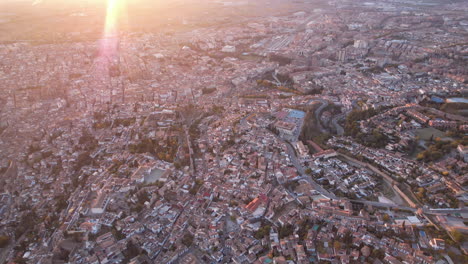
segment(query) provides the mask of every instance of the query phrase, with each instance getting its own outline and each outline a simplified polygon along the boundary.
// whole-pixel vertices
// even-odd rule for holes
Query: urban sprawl
[[[181,32],[130,33],[108,36],[97,41],[82,41],[35,44],[20,41],[0,44],[0,255],[0,263],[257,263],[392,263],[468,263],[468,193],[468,111],[467,89],[468,77],[468,5],[466,1],[368,1],[336,0],[323,1],[304,10],[280,15],[256,17],[218,27],[203,27]],[[247,3],[217,1],[227,7]]]

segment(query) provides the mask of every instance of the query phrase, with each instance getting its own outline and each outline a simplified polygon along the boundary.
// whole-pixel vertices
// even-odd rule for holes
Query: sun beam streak
[[[115,35],[117,34],[118,26],[118,18],[122,7],[121,2],[120,0],[107,0],[106,21],[105,19],[104,37],[116,36]]]
[[[119,23],[121,22],[124,4],[124,0],[107,0],[106,16],[105,21],[100,52],[104,56],[110,58],[116,55],[118,51],[119,27]]]

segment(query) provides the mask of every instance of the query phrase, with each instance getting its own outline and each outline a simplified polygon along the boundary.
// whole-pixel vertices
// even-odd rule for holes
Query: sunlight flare
[[[118,50],[119,32],[119,27],[122,22],[125,4],[125,0],[107,0],[106,16],[103,33],[101,47],[101,55],[105,56],[109,58],[117,55]]]
[[[106,16],[104,32],[104,37],[111,37],[117,35],[118,31],[118,21],[120,14],[122,10],[123,2],[122,0],[107,0],[107,5]]]

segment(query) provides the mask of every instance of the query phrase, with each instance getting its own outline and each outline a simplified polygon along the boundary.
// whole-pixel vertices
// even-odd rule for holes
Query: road
[[[450,257],[446,254],[443,255],[443,256],[447,261],[449,264],[454,264],[454,263]]]
[[[195,174],[195,170],[194,161],[193,156],[194,158],[194,153],[191,142],[190,135],[188,130],[189,130],[186,125],[183,125],[184,129],[187,143],[189,151],[190,163],[190,168],[192,176],[196,175]]]
[[[277,138],[285,144],[287,145],[289,158],[296,169],[300,175],[300,178],[305,180],[311,184],[315,189],[323,195],[332,199],[338,199],[334,194],[329,192],[326,190],[320,185],[313,180],[311,176],[305,173],[305,169],[297,157],[295,151],[290,143],[281,138],[275,134],[274,134]]]
[[[336,133],[340,136],[344,135],[344,130],[342,126],[337,123],[341,120],[344,119],[346,115],[343,113],[334,117],[331,121],[332,125],[335,127]]]
[[[189,151],[190,161],[190,168],[192,176],[195,176],[195,170],[194,155],[194,151],[192,147],[192,142],[190,136],[189,130],[190,128],[197,119],[201,117],[201,115],[195,118],[191,117],[192,118],[187,117],[186,118],[181,110],[180,112],[179,112],[183,120],[184,119],[186,123],[186,124],[183,125],[183,127],[185,134],[186,139]]]
[[[308,104],[312,104],[312,103],[317,101],[321,102],[321,106],[318,107],[315,111],[315,117],[317,122],[316,122],[318,126],[320,131],[323,133],[327,133],[326,129],[324,129],[320,120],[321,114],[324,109],[329,105],[329,102],[327,100],[319,99],[311,99],[308,103]]]
[[[341,199],[342,200],[347,198],[339,197],[323,188],[322,186],[314,181],[311,176],[305,173],[305,169],[297,157],[295,152],[293,148],[290,143],[286,141],[275,135],[282,142],[287,145],[288,153],[290,159],[293,164],[300,175],[300,178],[305,180],[311,184],[313,188],[322,194],[322,195],[335,200]],[[422,208],[423,213],[433,215],[444,215],[455,214],[468,213],[468,208],[448,209],[440,209]],[[396,208],[401,210],[405,210],[415,212],[419,209],[415,208],[380,202],[363,200],[349,200],[353,202],[357,202],[378,207]]]
[[[468,208],[466,207],[462,208],[453,208],[439,209],[427,208],[423,208],[424,213],[434,215],[440,215],[459,214],[464,214],[462,213],[468,214]]]
[[[276,85],[280,86],[282,85],[281,81],[277,78],[277,72],[276,70],[272,72],[272,76],[275,81],[276,81]]]
[[[256,113],[250,113],[246,115],[242,118],[241,117],[240,123],[242,126],[246,126],[247,124],[247,120],[254,115],[256,115]]]
[[[326,133],[327,132],[323,127],[321,120],[321,118],[320,118],[323,111],[329,104],[328,101],[324,100],[318,100],[323,104],[315,111],[315,115],[317,122],[318,126],[322,133]]]
[[[398,205],[394,204],[385,203],[373,201],[363,200],[349,200],[352,202],[360,203],[377,207],[381,207],[396,208],[401,210],[405,210],[415,212],[418,210],[415,208],[403,206]]]

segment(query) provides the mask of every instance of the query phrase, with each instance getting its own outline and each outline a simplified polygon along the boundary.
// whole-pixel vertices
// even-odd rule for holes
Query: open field
[[[422,140],[428,141],[429,140],[430,140],[432,136],[434,140],[436,137],[445,138],[447,138],[446,137],[444,132],[434,128],[422,128],[424,129],[419,129],[415,132],[418,137]]]

